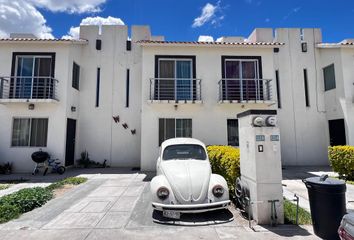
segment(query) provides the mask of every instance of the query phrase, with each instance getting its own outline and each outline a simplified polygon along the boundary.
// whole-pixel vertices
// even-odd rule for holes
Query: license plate
[[[167,218],[178,219],[180,219],[180,212],[168,210],[164,210],[163,212],[163,216]]]

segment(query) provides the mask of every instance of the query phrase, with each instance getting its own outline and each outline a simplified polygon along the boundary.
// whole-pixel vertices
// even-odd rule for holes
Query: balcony
[[[218,82],[219,86],[219,103],[274,103],[271,86],[271,79],[235,79],[229,78],[227,79],[222,79]]]
[[[179,78],[150,78],[150,95],[149,102],[154,103],[170,103],[177,104],[198,103],[202,103],[201,96],[201,79],[195,79],[189,78],[185,79]]]
[[[58,80],[51,77],[32,77],[20,76],[22,77],[14,76],[9,77],[0,77],[0,103],[28,102],[32,103],[43,102],[58,102],[57,88]]]

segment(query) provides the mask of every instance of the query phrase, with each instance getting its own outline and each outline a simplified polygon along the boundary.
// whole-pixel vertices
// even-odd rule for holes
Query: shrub
[[[7,195],[3,196],[0,200],[0,206],[11,205],[19,208],[20,213],[24,213],[32,210],[43,205],[53,197],[53,194],[51,190],[44,188],[38,187],[34,187],[36,188],[30,188],[22,189],[14,193]]]
[[[339,174],[340,178],[343,178],[347,180],[354,180],[354,146],[332,146],[334,147],[329,147],[328,150],[329,160],[333,170]]]
[[[68,178],[67,178],[58,182],[53,183],[48,186],[47,189],[52,190],[63,187],[65,185],[78,185],[87,181],[87,178],[81,177],[70,177]]]
[[[0,205],[0,223],[3,223],[15,218],[19,217],[19,216],[21,213],[19,207],[12,205],[6,204],[2,204],[4,205]]]
[[[219,174],[223,176],[227,182],[230,192],[231,197],[234,197],[235,191],[235,184],[236,180],[240,175],[240,150],[237,148],[229,146],[208,146],[207,148],[210,161],[213,173]]]

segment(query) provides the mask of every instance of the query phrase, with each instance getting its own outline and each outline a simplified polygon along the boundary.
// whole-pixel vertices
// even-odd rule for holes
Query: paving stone
[[[118,199],[118,197],[85,197],[80,201],[72,206],[66,210],[64,211],[67,212],[103,212],[107,211],[110,207],[114,205],[114,204]],[[94,210],[90,210],[88,206],[88,205],[93,202],[106,202],[107,204],[105,208],[98,208],[97,204],[95,204],[96,209]],[[103,203],[101,206],[102,207]]]
[[[111,186],[120,187],[124,187],[129,186],[132,181],[132,178],[130,177],[124,177],[126,178],[122,178],[107,180],[102,186],[106,187],[110,186],[111,188]]]
[[[125,229],[119,229],[121,230],[113,229],[97,229],[92,231],[87,238],[87,240],[99,240],[103,239],[108,240],[113,240],[119,239],[131,240],[129,239],[140,240],[152,239],[156,240],[169,239],[169,240],[194,239],[218,239],[217,235],[213,228],[177,228],[161,227],[159,228],[142,228],[129,230]]]
[[[129,218],[130,214],[130,212],[109,212],[104,216],[96,227],[97,228],[120,228],[124,227]]]
[[[102,218],[104,215],[104,213],[73,213],[65,212],[61,214],[56,218],[43,227],[43,229],[66,229],[85,228],[94,228]]]
[[[136,197],[140,196],[140,195],[142,192],[144,188],[144,186],[142,185],[140,186],[128,186],[128,187],[125,192],[124,192],[122,196],[132,196]]]
[[[112,212],[119,211],[123,211],[130,212],[133,210],[138,199],[137,197],[129,197],[121,196],[110,209],[109,211]]]
[[[107,201],[91,201],[80,211],[83,212],[93,212],[91,213],[100,212],[104,212],[109,204],[111,202]]]
[[[104,186],[100,186],[90,194],[89,193],[89,197],[106,197],[104,196],[111,197],[117,197],[121,196],[126,189],[126,187],[122,187]]]

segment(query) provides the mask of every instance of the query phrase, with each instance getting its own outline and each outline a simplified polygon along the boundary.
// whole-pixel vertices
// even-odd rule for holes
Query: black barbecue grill
[[[34,171],[33,169],[32,175],[34,175],[39,172],[39,168],[42,167],[43,167],[44,163],[50,158],[50,155],[48,153],[41,150],[34,152],[31,156],[32,160],[36,163],[35,166]]]

